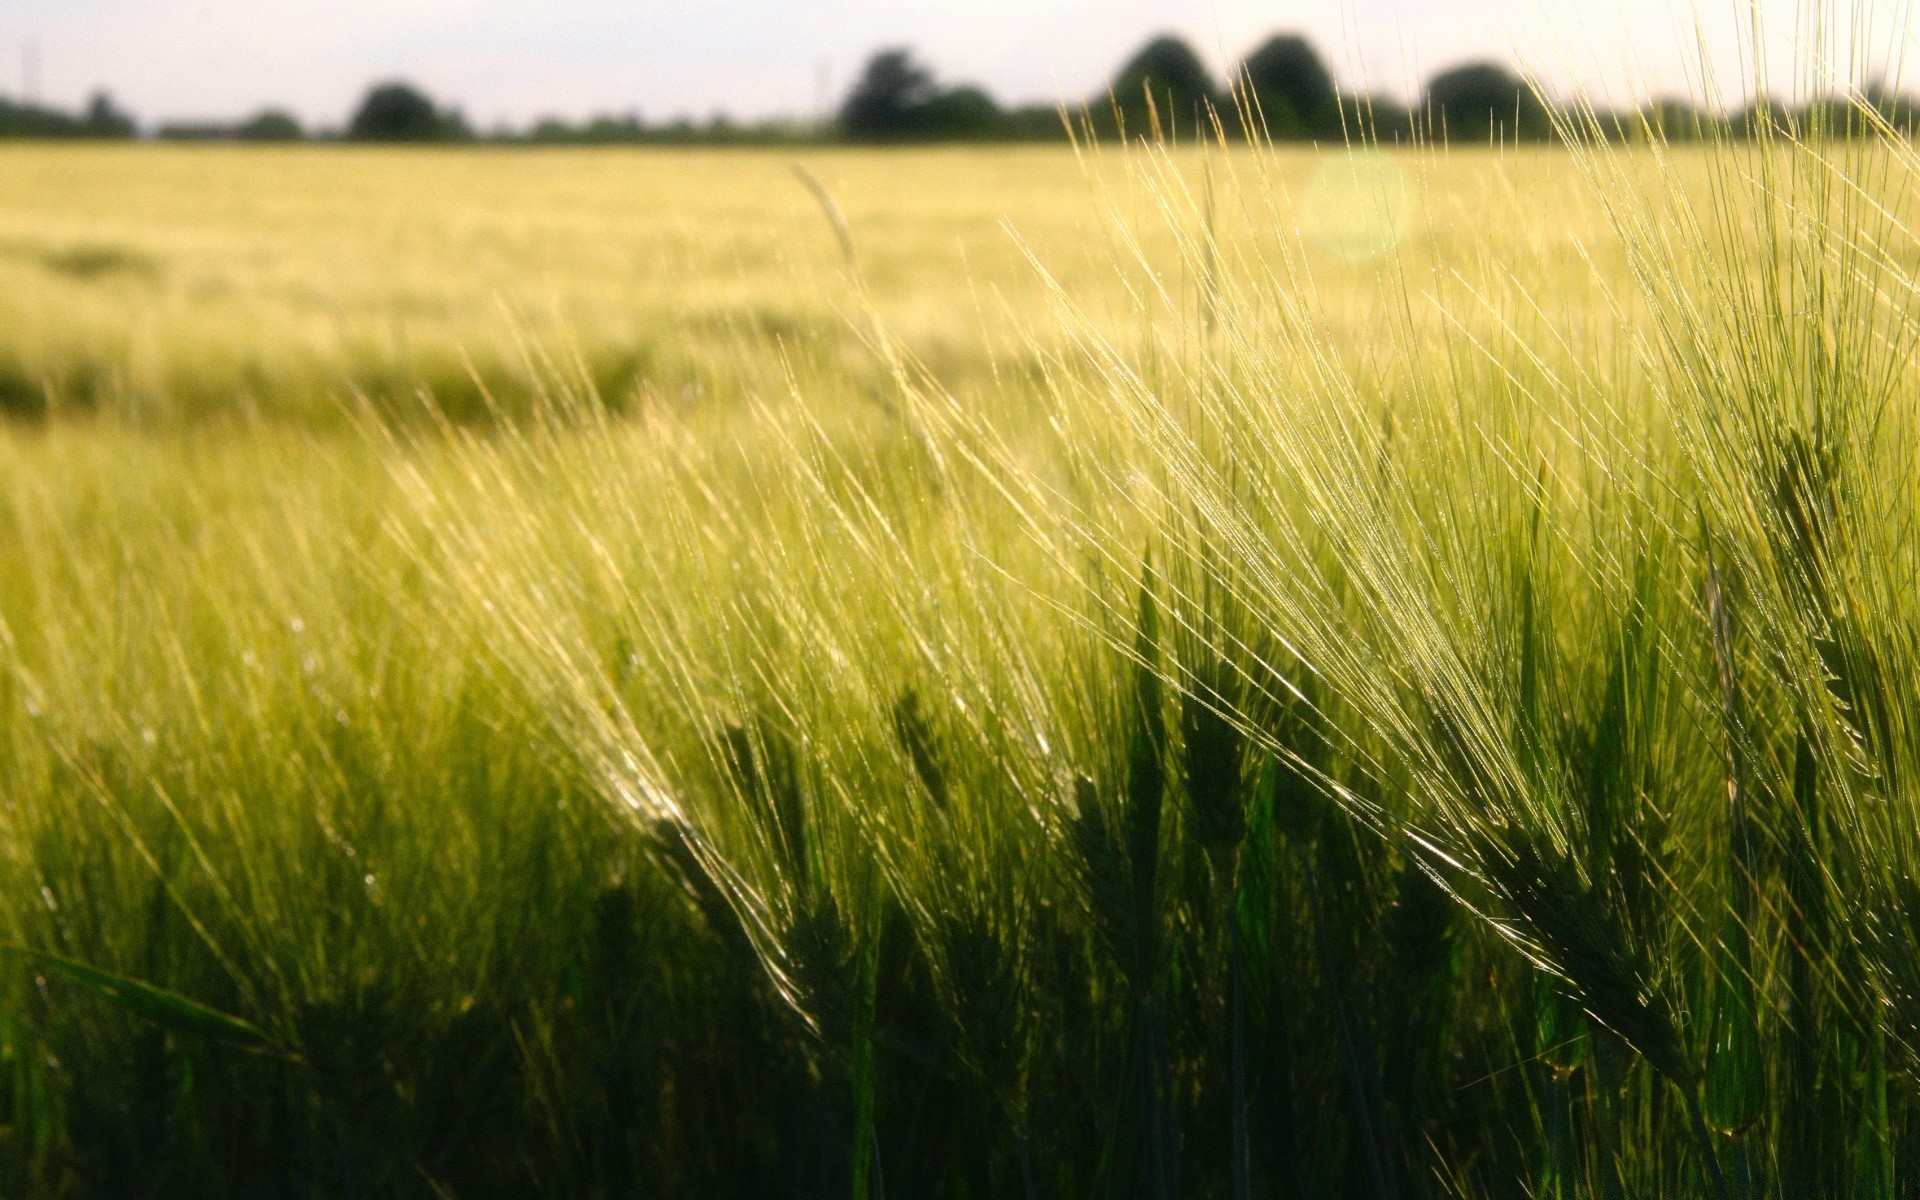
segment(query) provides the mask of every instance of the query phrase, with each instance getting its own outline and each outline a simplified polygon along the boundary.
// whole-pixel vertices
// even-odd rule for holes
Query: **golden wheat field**
[[[351,150],[333,148],[13,147],[0,150],[0,386],[12,407],[101,408],[156,422],[236,411],[313,418],[359,392],[392,404],[427,386],[453,411],[471,412],[478,381],[511,395],[526,388],[528,354],[577,357],[608,400],[725,391],[779,375],[777,358],[742,362],[776,341],[836,364],[853,355],[848,334],[870,310],[922,359],[956,382],[986,374],[988,352],[1060,346],[1055,287],[1122,336],[1138,318],[1114,263],[1134,256],[1179,273],[1172,239],[1154,218],[1165,199],[1111,148],[1080,153],[1061,147],[906,150]],[[1354,175],[1346,151],[1174,152],[1173,165],[1198,202],[1211,174],[1223,244],[1304,228],[1321,253],[1313,267],[1330,312],[1351,317],[1361,344],[1389,244],[1403,248],[1390,266],[1475,270],[1490,260],[1546,278],[1579,279],[1578,240],[1601,241],[1598,213],[1563,154],[1540,150],[1370,157]],[[855,298],[834,229],[794,166],[821,180],[845,216],[865,291]],[[1114,216],[1134,227],[1138,247],[1115,240]]]

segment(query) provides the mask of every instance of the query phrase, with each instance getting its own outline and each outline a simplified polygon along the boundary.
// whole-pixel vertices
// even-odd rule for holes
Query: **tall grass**
[[[1912,148],[1887,132],[1843,141],[1816,123],[1736,145],[1480,152],[1474,206],[1517,214],[1546,163],[1580,173],[1590,205],[1515,242],[1453,224],[1460,161],[1414,153],[1353,173],[1416,199],[1402,250],[1358,263],[1294,235],[1299,160],[1277,152],[1086,149],[1089,208],[1108,222],[1114,282],[1093,300],[1032,246],[1040,295],[985,406],[868,296],[841,388],[807,355],[742,350],[731,403],[614,410],[587,355],[523,360],[537,403],[500,428],[363,419],[350,437],[263,427],[167,432],[57,421],[0,438],[0,822],[1,1187],[25,1195],[1485,1196],[1904,1196],[1920,1115],[1920,949],[1915,948],[1914,517]]]

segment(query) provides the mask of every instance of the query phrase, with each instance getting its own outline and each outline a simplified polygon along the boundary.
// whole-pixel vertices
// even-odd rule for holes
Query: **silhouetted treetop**
[[[932,72],[916,62],[909,48],[883,49],[872,56],[842,107],[841,120],[849,136],[862,140],[891,140],[906,137],[912,120],[911,111],[930,97],[935,89]]]
[[[234,133],[240,140],[267,142],[298,141],[305,137],[304,129],[296,118],[286,111],[277,109],[264,109],[235,127]]]
[[[0,97],[0,138],[43,138],[122,139],[134,137],[137,125],[132,117],[117,107],[106,92],[94,94],[83,114],[78,115],[31,103],[20,103]]]
[[[1147,98],[1150,94],[1152,111],[1167,132],[1190,137],[1205,127],[1207,107],[1216,103],[1217,90],[1210,72],[1190,46],[1178,37],[1163,35],[1152,39],[1121,68],[1112,83],[1113,103],[1117,106],[1130,134],[1146,134],[1149,117]]]
[[[906,46],[884,47],[870,56],[833,121],[781,116],[743,123],[718,110],[704,121],[685,116],[649,123],[634,112],[602,114],[575,121],[549,115],[516,130],[502,124],[481,136],[503,142],[595,144],[775,144],[1037,141],[1059,140],[1080,121],[1097,138],[1165,136],[1188,142],[1215,136],[1212,108],[1226,137],[1340,141],[1400,145],[1444,137],[1457,144],[1553,140],[1562,115],[1577,129],[1608,140],[1755,138],[1780,133],[1812,139],[1877,136],[1888,128],[1910,136],[1920,131],[1920,103],[1883,80],[1869,81],[1859,92],[1833,91],[1791,102],[1763,96],[1735,110],[1657,98],[1627,109],[1563,106],[1538,94],[1516,72],[1493,60],[1458,65],[1431,78],[1418,100],[1341,89],[1326,61],[1306,37],[1290,33],[1270,35],[1233,68],[1230,90],[1219,85],[1190,43],[1168,33],[1153,37],[1126,59],[1105,91],[1065,110],[1050,102],[1003,107],[979,85],[945,83]],[[447,142],[475,138],[458,110],[442,107],[415,85],[395,79],[370,88],[341,134],[317,133],[318,138],[381,142]],[[0,138],[129,138],[140,132],[104,91],[76,111],[0,98]],[[294,116],[270,107],[243,121],[195,120],[159,123],[151,135],[162,139],[280,141],[307,136]]]
[[[1270,137],[1282,138],[1339,133],[1339,96],[1333,76],[1312,44],[1299,35],[1277,35],[1260,46],[1243,61],[1236,82],[1255,107],[1254,119],[1263,120]]]
[[[975,86],[940,88],[931,71],[915,61],[909,49],[891,48],[875,52],[842,107],[840,117],[842,129],[853,140],[871,142],[986,138],[1005,135],[1001,110],[989,94]]]
[[[970,84],[938,91],[920,106],[917,122],[921,136],[943,139],[960,139],[994,135],[1002,118],[1002,113],[996,101],[982,88]]]
[[[1475,63],[1448,70],[1432,78],[1427,87],[1427,108],[1435,123],[1434,136],[1444,134],[1450,141],[1484,141],[1495,135],[1506,139],[1550,137],[1552,125],[1546,108],[1528,84],[1502,65],[1494,63]]]
[[[419,142],[457,140],[469,135],[464,121],[457,112],[439,110],[428,96],[412,85],[398,80],[373,86],[348,124],[347,136],[352,140],[394,142]]]
[[[110,94],[104,91],[97,91],[91,96],[83,120],[88,136],[113,138],[130,137],[136,133],[136,124],[132,116],[118,108]]]

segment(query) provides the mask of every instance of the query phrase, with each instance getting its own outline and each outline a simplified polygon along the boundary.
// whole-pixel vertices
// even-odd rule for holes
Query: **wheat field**
[[[1912,1196],[1920,1141],[1920,711],[1916,707],[1913,147],[1891,136],[1840,141],[1814,126],[1729,145],[1359,151],[1202,146],[794,151],[0,147],[0,1191],[27,1196],[1592,1197]]]
[[[920,150],[350,150],[326,147],[0,147],[1,402],[15,410],[103,411],[153,425],[245,412],[325,421],[355,392],[404,410],[424,385],[457,417],[481,411],[476,381],[516,408],[538,385],[525,364],[529,350],[579,359],[607,403],[761,387],[780,365],[755,358],[772,338],[837,367],[862,364],[853,319],[870,308],[925,362],[962,387],[991,374],[989,355],[1063,343],[1048,295],[1057,285],[1097,318],[1127,327],[1136,319],[1114,260],[1134,255],[1111,238],[1106,204],[1133,221],[1147,260],[1165,266],[1178,254],[1170,233],[1143,220],[1160,202],[1111,148],[1082,155],[1057,147]],[[1601,218],[1553,150],[1524,150],[1495,168],[1482,151],[1398,167],[1396,222],[1410,255],[1450,264],[1490,253],[1566,273],[1572,238],[1596,234]],[[1367,183],[1336,168],[1343,155],[1287,149],[1254,168],[1244,151],[1222,156],[1218,172],[1259,171],[1262,200],[1220,210],[1229,237],[1326,227],[1325,287],[1339,309],[1371,292],[1378,262],[1345,262],[1342,196]],[[827,187],[854,240],[864,292],[855,303],[834,229],[794,171],[798,165]],[[1178,155],[1197,177],[1198,153]]]

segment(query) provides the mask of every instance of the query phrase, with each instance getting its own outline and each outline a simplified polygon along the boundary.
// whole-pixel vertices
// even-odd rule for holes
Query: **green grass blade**
[[[15,946],[4,948],[91,994],[170,1031],[257,1051],[278,1051],[278,1045],[252,1024],[175,992],[50,953]]]

